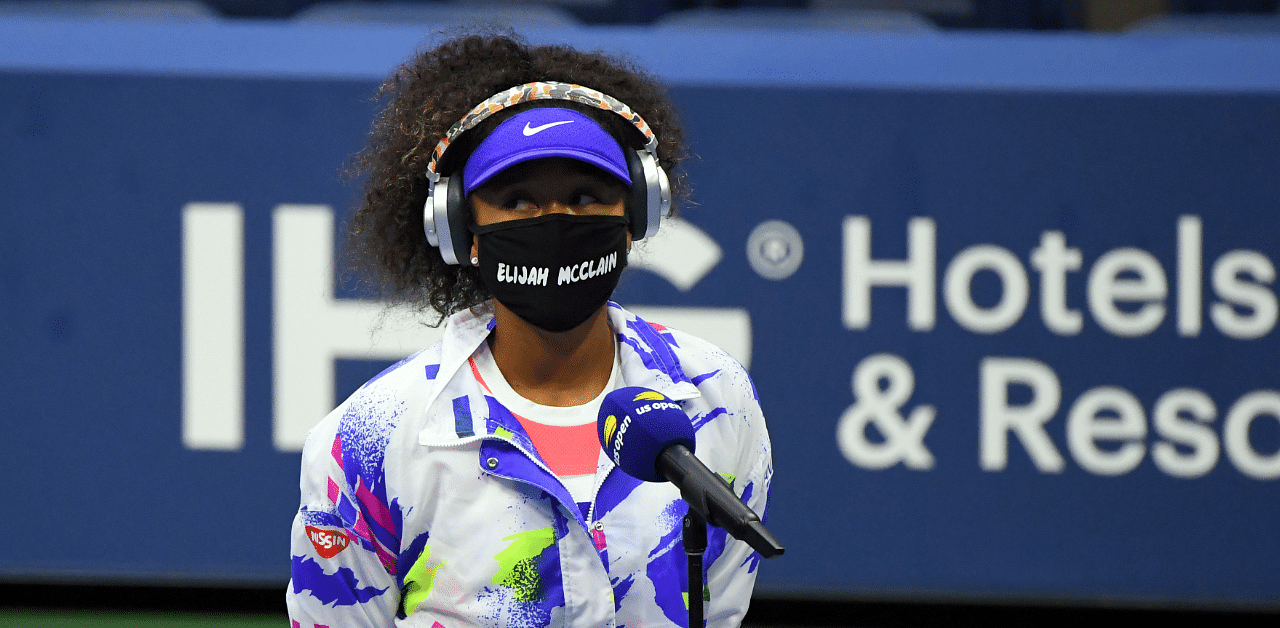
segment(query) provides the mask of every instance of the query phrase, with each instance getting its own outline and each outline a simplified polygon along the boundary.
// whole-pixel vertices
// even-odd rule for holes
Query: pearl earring
[[[473,255],[470,259],[471,264],[474,266],[478,266],[478,261],[479,263],[478,257],[474,256]]]

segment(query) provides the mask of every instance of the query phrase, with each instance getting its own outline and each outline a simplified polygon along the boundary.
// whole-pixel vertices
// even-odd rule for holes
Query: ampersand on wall
[[[900,410],[914,390],[914,374],[909,364],[899,356],[888,354],[875,354],[864,358],[855,368],[851,379],[855,402],[842,415],[837,428],[837,443],[843,455],[852,463],[863,468],[876,470],[889,468],[901,462],[910,469],[924,471],[934,467],[935,459],[924,443],[924,438],[936,415],[933,405],[919,405],[904,419]],[[874,425],[884,440],[874,442],[868,438],[868,425]]]

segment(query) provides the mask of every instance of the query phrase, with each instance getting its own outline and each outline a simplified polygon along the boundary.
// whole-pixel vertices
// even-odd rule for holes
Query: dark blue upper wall
[[[533,28],[522,31],[532,43],[562,43],[624,55],[675,85],[777,85],[823,87],[957,89],[962,90],[1252,92],[1273,93],[1280,90],[1280,36],[1209,37],[947,33],[893,34],[846,32],[659,30],[646,27],[584,27],[560,29]],[[127,22],[0,18],[0,70],[238,76],[380,79],[423,43],[439,39],[432,26],[313,25],[268,21],[222,21],[202,23]]]

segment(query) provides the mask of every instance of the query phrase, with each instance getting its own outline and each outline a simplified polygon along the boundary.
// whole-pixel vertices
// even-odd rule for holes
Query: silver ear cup
[[[647,219],[644,233],[633,235],[633,239],[640,239],[654,235],[658,230],[661,217],[668,214],[671,207],[672,195],[668,176],[659,164],[654,155],[646,150],[639,150],[637,154],[643,169],[646,189],[646,207]]]
[[[429,245],[439,247],[439,236],[436,229],[435,215],[433,209],[434,201],[435,197],[434,192],[437,188],[433,185],[432,190],[425,200],[423,210],[423,221],[425,234]]]
[[[672,207],[672,192],[668,176],[664,168],[657,167],[659,182],[658,190],[659,202],[658,212],[660,216],[665,217],[670,214]]]
[[[450,223],[448,209],[452,177],[442,177],[436,184],[428,200],[427,212],[432,216],[428,219],[424,218],[424,222],[429,221],[427,235],[429,242],[439,248],[443,260],[450,265],[456,265],[460,264],[454,245],[453,227]]]

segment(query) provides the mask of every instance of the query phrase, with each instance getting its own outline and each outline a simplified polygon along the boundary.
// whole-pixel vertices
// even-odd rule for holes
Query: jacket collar
[[[651,388],[677,401],[699,397],[700,393],[684,372],[674,349],[678,345],[668,329],[649,323],[611,301],[607,305],[607,315],[618,344],[623,385]],[[484,390],[473,378],[466,365],[469,358],[490,333],[494,322],[492,302],[453,314],[447,321],[440,354],[440,369],[426,400],[425,408],[430,409],[442,402],[439,398],[446,389],[453,388],[453,396],[464,394],[472,398],[473,412],[490,414]],[[458,436],[442,421],[428,421],[418,438],[422,444],[458,443]],[[494,421],[482,420],[477,415],[474,425],[477,429],[477,439],[499,432]]]

